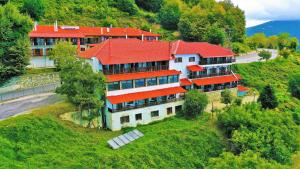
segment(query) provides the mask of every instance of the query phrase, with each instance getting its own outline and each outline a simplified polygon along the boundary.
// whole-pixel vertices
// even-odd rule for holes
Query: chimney
[[[152,32],[152,31],[151,27],[149,31]]]
[[[108,26],[107,28],[107,32],[110,32],[110,28]]]
[[[58,26],[57,19],[54,24],[54,31],[57,32],[58,30]]]
[[[142,34],[142,41],[144,41],[144,34]]]
[[[34,31],[37,31],[37,27],[38,23],[36,20],[34,23]]]
[[[101,26],[101,36],[103,33],[103,28]]]
[[[128,39],[128,35],[126,33],[126,39]]]
[[[110,28],[114,27],[112,26],[114,25],[110,24]]]

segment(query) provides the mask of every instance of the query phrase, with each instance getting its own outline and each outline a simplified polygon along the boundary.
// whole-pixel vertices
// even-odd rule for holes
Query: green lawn
[[[201,168],[206,164],[209,157],[214,157],[219,155],[224,147],[220,136],[211,123],[208,116],[206,115],[197,120],[189,121],[176,117],[160,122],[138,127],[139,130],[145,134],[145,136],[118,150],[113,150],[108,147],[105,141],[131,129],[125,129],[124,131],[116,132],[81,128],[69,122],[62,121],[58,119],[58,115],[64,112],[68,112],[73,110],[72,106],[66,103],[58,103],[58,104],[46,107],[36,110],[31,114],[20,116],[0,122],[0,168],[103,168]]]

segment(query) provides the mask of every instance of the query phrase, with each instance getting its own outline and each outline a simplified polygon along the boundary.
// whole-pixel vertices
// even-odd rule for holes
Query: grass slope
[[[118,150],[111,150],[107,145],[107,140],[122,133],[123,132],[114,132],[81,128],[70,123],[62,121],[57,118],[60,113],[72,111],[73,109],[71,105],[64,103],[60,103],[33,111],[33,114],[21,116],[0,122],[0,168],[103,168],[202,168],[206,164],[209,157],[215,157],[219,155],[224,147],[222,143],[221,139],[215,130],[210,124],[207,116],[195,121],[189,121],[175,117],[161,122],[155,123],[137,128],[145,134],[144,137]]]

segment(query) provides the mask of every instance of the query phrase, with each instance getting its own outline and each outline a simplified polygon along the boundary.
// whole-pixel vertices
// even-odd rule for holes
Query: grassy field
[[[31,114],[20,116],[4,121],[0,122],[0,168],[134,168],[202,168],[206,164],[209,157],[214,157],[219,155],[224,147],[220,136],[209,119],[209,115],[204,116],[197,120],[189,121],[175,117],[170,119],[145,126],[138,127],[146,136],[118,150],[111,150],[107,145],[106,141],[130,129],[118,132],[81,128],[69,122],[61,121],[58,117],[59,114],[73,110],[72,106],[66,103],[60,103],[54,105],[35,110]]]

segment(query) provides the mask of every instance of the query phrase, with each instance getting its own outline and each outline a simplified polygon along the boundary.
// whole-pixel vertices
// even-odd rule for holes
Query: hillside
[[[266,34],[266,36],[270,36],[275,35],[286,32],[290,34],[292,38],[293,37],[297,37],[300,41],[300,20],[296,20],[292,21],[272,21],[265,23],[253,27],[247,28],[247,35],[250,36],[255,35],[253,34],[262,32]]]

